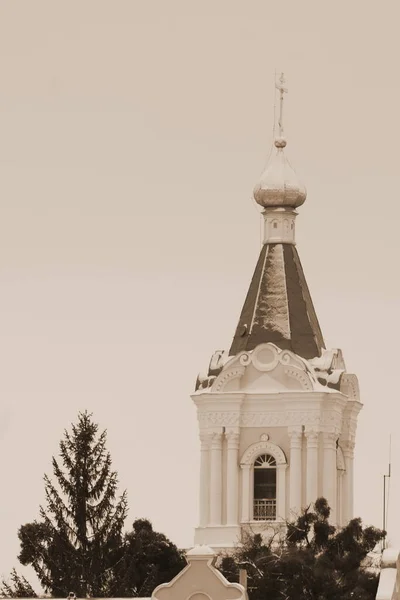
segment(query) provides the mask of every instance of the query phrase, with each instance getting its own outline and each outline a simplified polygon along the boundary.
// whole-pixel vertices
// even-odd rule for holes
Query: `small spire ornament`
[[[265,209],[270,208],[296,208],[302,205],[306,199],[306,189],[297,176],[286,157],[284,151],[287,144],[284,134],[283,119],[284,95],[288,92],[285,79],[283,72],[278,81],[275,81],[275,87],[279,94],[280,107],[278,124],[279,128],[279,134],[274,141],[274,145],[276,149],[272,153],[266,168],[263,173],[253,192],[255,201]]]
[[[285,86],[286,81],[285,80],[284,73],[281,73],[281,76],[278,82],[275,82],[275,87],[280,93],[280,111],[278,123],[279,129],[279,138],[283,139],[284,136],[283,119],[284,94],[288,92],[288,90]]]

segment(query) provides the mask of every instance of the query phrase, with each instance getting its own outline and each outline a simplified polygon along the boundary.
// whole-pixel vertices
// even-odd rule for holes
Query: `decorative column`
[[[323,439],[324,445],[323,454],[324,458],[323,465],[323,497],[325,497],[331,509],[331,520],[332,524],[336,524],[336,508],[337,486],[337,469],[336,450],[337,452],[336,443],[338,438],[338,434],[333,432],[323,432]]]
[[[222,433],[213,433],[211,442],[210,463],[210,514],[209,525],[221,525],[222,517]]]
[[[302,426],[288,428],[288,433],[290,440],[290,468],[289,474],[290,486],[290,494],[289,498],[290,506],[290,511],[297,513],[300,511],[302,502],[301,500],[302,484]]]
[[[340,444],[344,455],[346,471],[343,476],[342,489],[342,497],[343,516],[342,518],[344,526],[353,518],[353,487],[354,483],[353,476],[354,454],[355,442],[351,440],[341,440]]]
[[[250,521],[250,496],[251,474],[251,464],[241,464],[242,474],[242,507],[241,522],[246,523]]]
[[[346,471],[338,469],[337,472],[337,503],[336,508],[337,526],[344,526],[345,524],[343,520],[343,511],[344,513],[343,506],[343,483],[345,472]]]
[[[199,524],[200,527],[206,527],[209,520],[209,496],[210,454],[209,450],[210,448],[210,443],[212,435],[208,432],[201,431],[200,434],[201,447],[200,464],[200,502],[199,511],[200,515]]]
[[[276,519],[281,521],[286,519],[286,472],[287,464],[277,464],[277,496]]]
[[[306,503],[307,505],[315,502],[318,497],[318,456],[319,432],[312,430],[306,430],[305,434],[307,441],[307,455],[306,478]]]
[[[238,461],[239,439],[239,433],[233,431],[229,431],[226,433],[227,443],[227,487],[226,491],[227,513],[226,512],[227,525],[238,525],[238,508],[239,486],[239,470]]]

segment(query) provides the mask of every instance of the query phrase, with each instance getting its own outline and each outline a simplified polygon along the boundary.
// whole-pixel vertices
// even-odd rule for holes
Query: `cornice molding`
[[[216,427],[279,427],[304,426],[321,431],[331,432],[339,435],[343,431],[344,425],[344,421],[340,412],[332,410],[328,411],[314,410],[302,410],[299,406],[299,410],[266,411],[266,410],[255,411],[203,410],[198,410],[198,421],[201,429],[206,429]],[[355,433],[355,429],[356,423],[348,419],[346,423],[347,430]]]
[[[351,403],[352,410],[359,412],[363,405],[359,402],[359,407],[352,401],[348,401],[346,397],[341,393],[337,391],[327,390],[314,390],[306,391],[298,390],[288,391],[256,392],[252,391],[246,392],[225,392],[221,393],[203,392],[200,394],[194,394],[190,397],[198,408],[208,404],[214,406],[219,404],[224,405],[228,404],[239,407],[244,404],[249,405],[250,403],[263,405],[267,402],[271,404],[275,402],[281,404],[283,401],[286,405],[292,402],[295,407],[300,401],[304,403],[309,403],[314,406],[318,403],[321,408],[325,405],[328,406],[337,406],[349,409],[348,403]]]

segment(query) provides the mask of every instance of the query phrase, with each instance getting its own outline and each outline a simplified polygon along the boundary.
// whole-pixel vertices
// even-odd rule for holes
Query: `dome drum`
[[[290,207],[286,208],[277,207],[277,208],[268,207],[263,211],[264,223],[264,231],[263,244],[283,243],[288,244],[295,244],[295,220],[297,215],[297,211]]]

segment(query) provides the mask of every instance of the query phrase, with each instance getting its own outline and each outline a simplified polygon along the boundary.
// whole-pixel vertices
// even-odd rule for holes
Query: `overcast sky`
[[[260,248],[260,216],[252,198],[252,188],[265,165],[272,139],[275,68],[285,72],[289,89],[285,109],[287,155],[309,191],[297,221],[298,248],[327,346],[342,348],[348,369],[358,375],[364,407],[359,418],[356,451],[355,512],[368,523],[382,526],[382,476],[387,470],[389,437],[392,432],[392,475],[389,512],[389,540],[400,545],[400,516],[393,515],[400,500],[398,415],[399,393],[399,161],[400,107],[398,3],[361,1],[173,0],[1,0],[0,7],[0,459],[1,465],[0,574],[7,575],[18,559],[17,527],[38,517],[38,508],[44,497],[43,473],[51,474],[51,456],[57,453],[60,437],[81,410],[88,409],[102,428],[108,428],[108,443],[122,488],[129,490],[129,525],[136,517],[147,517],[179,546],[191,546],[198,515],[199,445],[195,407],[190,398],[198,371],[206,371],[212,351],[229,347]]]

